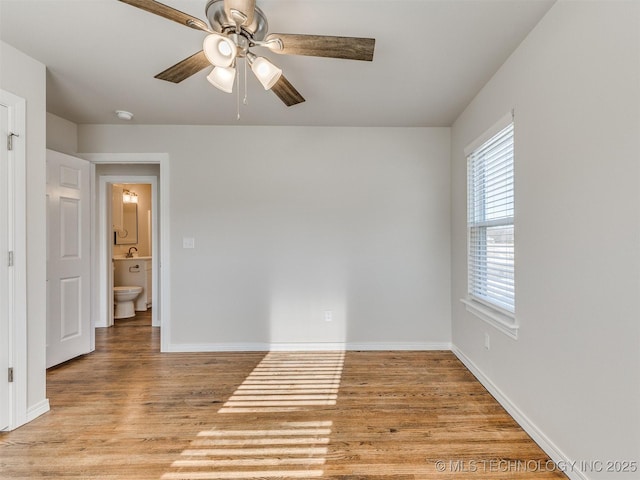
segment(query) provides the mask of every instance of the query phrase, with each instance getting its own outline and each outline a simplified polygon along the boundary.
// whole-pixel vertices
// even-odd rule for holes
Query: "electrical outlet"
[[[333,315],[332,311],[328,310],[326,311],[324,311],[324,320],[327,322],[331,322],[333,319]]]
[[[191,249],[195,248],[195,239],[192,237],[183,237],[183,248],[186,249]]]
[[[484,337],[484,346],[486,350],[490,350],[490,336],[489,334],[485,332]]]

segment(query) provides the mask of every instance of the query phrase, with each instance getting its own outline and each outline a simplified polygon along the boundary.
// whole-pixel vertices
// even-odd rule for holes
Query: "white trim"
[[[523,429],[558,466],[571,480],[588,480],[588,477],[582,472],[575,468],[579,463],[574,462],[551,441],[534,422],[527,417],[461,350],[453,344],[451,350],[456,356],[476,378],[505,409]]]
[[[518,325],[513,314],[501,311],[493,307],[490,307],[473,299],[468,298],[464,298],[459,300],[466,305],[466,310],[508,336],[516,340],[518,339],[519,323]]]
[[[46,413],[50,410],[49,399],[45,399],[37,404],[30,407],[27,412],[27,423]]]
[[[160,246],[160,253],[157,266],[159,269],[159,273],[156,277],[159,281],[156,288],[152,294],[153,301],[156,305],[160,304],[161,322],[161,326],[160,337],[161,335],[160,348],[161,352],[167,351],[170,344],[171,325],[170,292],[171,294],[170,280],[170,254],[171,250],[170,231],[170,158],[168,154],[163,154],[160,159],[160,230],[159,234]],[[157,249],[158,238],[153,241]],[[158,216],[156,216],[156,223],[158,220]]]
[[[347,350],[347,345],[342,342],[278,342],[270,344],[269,350],[277,352],[314,351],[343,351]]]
[[[162,244],[159,240],[158,218],[161,213],[158,200],[158,179],[154,176],[155,180],[151,182],[152,194],[151,221],[151,233],[152,241],[151,245],[152,265],[152,300],[157,299],[160,306],[163,295],[159,294],[160,290],[159,287],[160,279],[159,259],[153,257],[160,257],[160,252],[163,248]],[[152,310],[152,326],[160,327],[162,324],[162,308],[156,308]],[[156,212],[154,216],[153,212]]]
[[[395,350],[416,351],[451,350],[451,343],[443,342],[422,343],[418,342],[398,342],[392,343],[376,342],[348,343],[336,342],[281,342],[269,343],[255,342],[253,343],[226,343],[204,344],[174,344],[164,351],[189,353],[198,352],[228,352],[271,351],[334,351],[338,350],[355,351],[391,351]]]
[[[512,111],[502,117],[493,125],[465,147],[464,150],[465,157],[468,157],[471,153],[489,140],[495,135],[514,121],[514,109]]]
[[[12,268],[9,288],[10,292],[9,349],[10,364],[14,369],[14,381],[9,385],[10,405],[10,429],[14,429],[28,422],[27,407],[27,376],[28,362],[26,273],[27,254],[26,247],[26,143],[27,139],[26,118],[26,100],[4,90],[0,90],[0,103],[8,108],[8,122],[10,130],[20,136],[14,137],[13,150],[9,152],[8,177],[9,199],[8,210],[10,229],[8,248],[14,252],[14,264]]]
[[[105,224],[109,216],[106,182],[103,183],[102,178],[98,178],[98,186],[96,194],[96,205],[98,213],[95,226],[95,250],[96,254],[93,257],[94,273],[94,284],[96,287],[93,292],[94,300],[93,302],[94,308],[92,316],[95,320],[94,327],[107,327],[111,325],[111,321],[113,308],[110,304],[112,299],[108,291],[108,285],[112,283],[112,273],[109,269],[108,257],[110,257],[111,253]]]
[[[96,318],[95,314],[96,308],[96,288],[95,288],[97,276],[96,271],[96,262],[95,258],[96,252],[95,247],[97,244],[97,219],[95,213],[97,210],[97,194],[95,186],[95,165],[89,162],[90,174],[90,230],[90,256],[91,267],[90,280],[92,287],[90,293],[90,352],[95,352],[95,336]]]
[[[428,351],[451,350],[451,343],[447,342],[347,342],[346,347],[347,351],[391,351],[395,350],[402,351]]]
[[[96,164],[161,164],[168,160],[168,155],[164,153],[82,153],[77,156]]]
[[[270,347],[268,343],[230,343],[208,344],[169,344],[165,350],[164,348],[162,352],[185,353],[214,352],[255,352],[269,351]]]
[[[152,295],[154,304],[153,314],[158,315],[161,332],[161,352],[169,352],[170,342],[170,265],[169,199],[170,173],[169,164],[170,158],[167,153],[82,153],[77,155],[95,164],[160,164],[160,188],[159,215],[155,216],[155,227],[156,238],[152,246],[152,268],[154,272],[154,278]],[[157,207],[158,203],[156,198],[153,209]]]

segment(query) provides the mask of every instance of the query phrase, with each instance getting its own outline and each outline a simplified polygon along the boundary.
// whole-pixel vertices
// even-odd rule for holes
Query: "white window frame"
[[[505,305],[501,305],[499,301],[492,302],[492,298],[484,298],[473,293],[472,278],[473,273],[470,259],[472,254],[471,235],[472,230],[481,227],[504,226],[515,226],[515,215],[504,216],[499,219],[495,219],[476,222],[470,220],[468,210],[467,234],[468,232],[467,254],[468,276],[469,280],[466,298],[461,299],[468,311],[512,338],[517,339],[519,326],[516,320],[515,311],[515,296],[513,311]],[[492,138],[510,125],[514,123],[514,116],[511,112],[503,117],[484,133],[465,148],[464,152],[468,162],[471,155],[483,148]],[[467,175],[467,185],[469,182],[470,173],[468,168]],[[467,198],[471,198],[472,192],[467,191]]]

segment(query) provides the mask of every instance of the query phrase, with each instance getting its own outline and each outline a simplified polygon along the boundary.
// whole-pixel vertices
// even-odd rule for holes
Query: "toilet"
[[[134,301],[138,295],[142,292],[142,287],[138,286],[118,286],[114,288],[114,300],[115,306],[114,315],[114,319],[120,319],[129,318],[135,316],[135,312]]]

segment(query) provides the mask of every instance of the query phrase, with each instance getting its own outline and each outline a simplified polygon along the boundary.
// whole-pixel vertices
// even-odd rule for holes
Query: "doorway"
[[[153,300],[153,270],[152,266],[153,256],[153,217],[155,213],[152,209],[152,185],[145,183],[110,183],[111,191],[111,222],[113,232],[111,246],[113,266],[113,280],[112,287],[141,287],[141,292],[130,302],[119,302],[120,293],[114,300],[116,306],[112,318],[116,320],[130,317],[151,309]],[[153,315],[151,311],[152,326],[159,326],[158,320]],[[129,292],[125,296],[132,296]]]
[[[143,270],[146,281],[152,285],[140,302],[152,304],[152,326],[161,327],[162,321],[161,296],[159,262],[161,248],[158,228],[160,215],[158,184],[159,180],[159,165],[96,165],[96,176],[98,185],[97,248],[98,253],[97,278],[98,285],[96,302],[97,310],[94,314],[96,327],[109,327],[113,325],[114,317],[114,301],[113,294],[115,261],[121,261],[130,252],[140,258],[137,270]],[[134,193],[138,201],[135,208],[125,207],[122,212],[134,211],[138,223],[126,226],[122,225],[124,218],[114,211],[114,194],[122,199],[126,189],[128,196]]]

